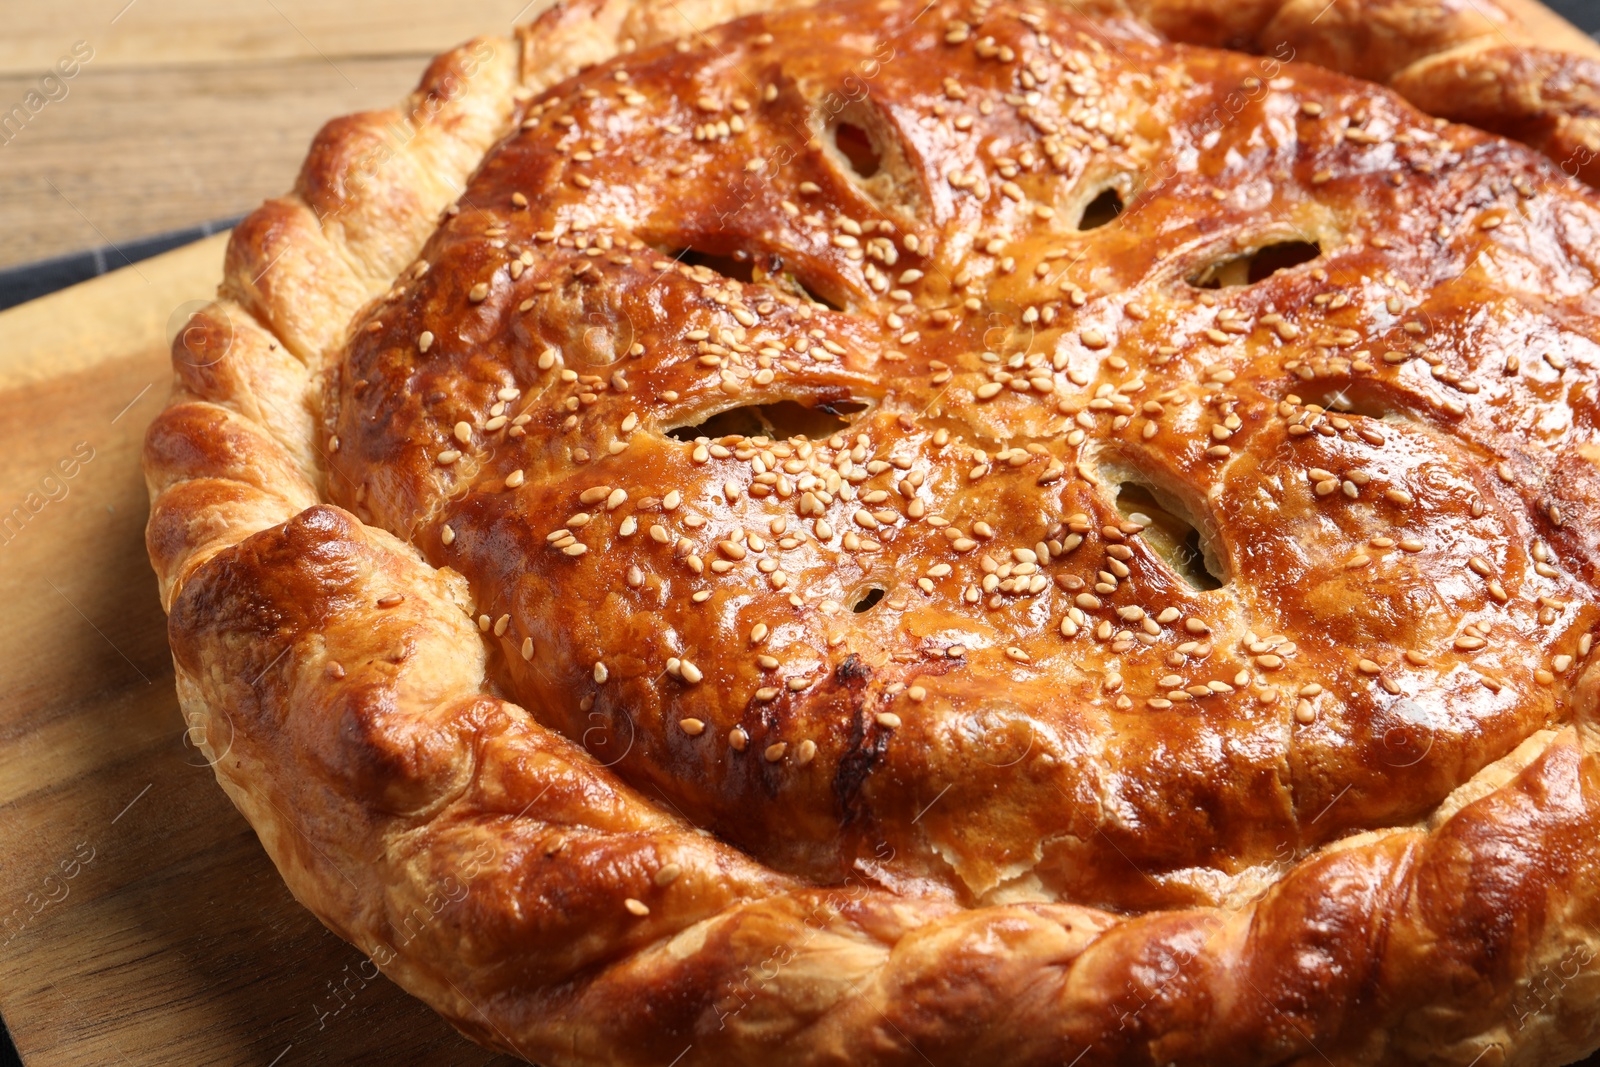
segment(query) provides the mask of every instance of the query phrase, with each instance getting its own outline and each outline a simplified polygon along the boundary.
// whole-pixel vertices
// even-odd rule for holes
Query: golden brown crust
[[[1600,1040],[1592,1014],[1596,802],[1593,671],[1578,712],[1585,718],[1496,776],[1503,783],[1429,832],[1397,830],[1305,860],[1262,897],[1238,909],[1197,909],[1125,919],[1068,904],[965,908],[861,885],[808,889],[770,874],[656,809],[519,709],[482,694],[483,648],[444,583],[397,542],[321,505],[228,551],[187,585],[172,610],[186,710],[220,726],[212,709],[231,709],[226,731],[213,730],[219,778],[256,825],[297,895],[398,979],[482,1040],[544,1062],[661,1063],[689,1047],[687,1062],[916,1062],[919,1050],[940,1063],[1054,1063],[1091,1047],[1086,1063],[1261,1062],[1322,1051],[1339,1063],[1465,1063],[1499,1040],[1509,1062],[1560,1062]],[[1544,973],[1568,975],[1554,993],[1517,984]],[[629,899],[649,903],[644,918],[624,906]],[[398,587],[407,599],[375,610]]]
[[[1441,52],[1408,66],[1393,79],[1394,86],[1421,107],[1522,140],[1555,161],[1565,173],[1591,184],[1600,184],[1600,59],[1537,48],[1501,44],[1491,47],[1469,47]]]
[[[1592,655],[1600,518],[1596,199],[1524,150],[1426,117],[1370,85],[1273,59],[1261,42],[1298,24],[1291,5],[1176,5],[1137,12],[1170,36],[1258,47],[1268,60],[1165,45],[1134,21],[996,4],[981,12],[857,3],[761,14],[768,4],[599,2],[557,7],[512,42],[479,41],[438,60],[403,110],[330,123],[291,197],[265,205],[235,233],[223,294],[174,347],[177,389],[147,439],[151,555],[163,586],[184,713],[205,731],[218,775],[301,900],[395,979],[481,1041],[551,1063],[1381,1063],[1564,1062],[1598,1047],[1600,672]],[[1465,108],[1442,67],[1523,63],[1475,116],[1556,116],[1541,146],[1580,142],[1585,74],[1461,43],[1503,24],[1481,10],[1379,11],[1365,24],[1340,8],[1325,39],[1296,30],[1319,57]],[[782,402],[869,405],[848,427],[803,438],[671,431],[725,410]],[[1191,588],[1202,568],[1115,504],[1121,483],[1144,483],[1194,521],[1221,588]],[[1080,231],[1080,214],[1109,186],[1127,203],[1118,226]],[[1318,259],[1272,273],[1259,248],[1309,240]]]
[[[1217,4],[1207,0],[1128,0],[1129,7],[1171,40],[1249,50],[1280,59],[1312,63],[1388,85],[1430,114],[1475,125],[1523,141],[1547,155],[1569,174],[1595,185],[1600,143],[1600,46],[1532,0],[1262,0],[1240,4]]]

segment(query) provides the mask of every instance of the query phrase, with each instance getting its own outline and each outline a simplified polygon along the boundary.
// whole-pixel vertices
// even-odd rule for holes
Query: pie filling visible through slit
[[[1600,613],[1588,601],[1600,548],[1553,500],[1600,501],[1593,196],[1532,199],[1553,172],[1529,150],[1426,117],[1392,95],[1318,69],[1160,43],[1137,25],[1000,2],[969,25],[954,6],[852,2],[751,18],[595,66],[530,101],[393,290],[360,315],[324,390],[331,501],[417,545],[429,563],[465,575],[502,691],[650,798],[778,870],[831,884],[854,877],[969,904],[1064,900],[1124,911],[1249,899],[1310,850],[1362,830],[1420,823],[1478,770],[1571,716],[1571,689]]]

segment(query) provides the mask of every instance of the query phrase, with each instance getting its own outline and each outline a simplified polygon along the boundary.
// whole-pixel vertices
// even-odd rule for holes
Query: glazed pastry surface
[[[1272,1063],[1547,1063],[1600,1047],[1597,694],[1593,652],[1600,543],[1600,202],[1543,138],[1534,150],[1431,115],[1375,83],[1275,56],[1270,41],[1401,90],[1454,39],[1438,28],[1382,38],[1344,8],[1320,38],[1295,8],[1240,8],[1221,23],[1160,6],[1083,13],[1041,4],[846,2],[814,6],[596,4],[553,8],[516,41],[485,39],[439,58],[404,111],[330,123],[291,197],[267,204],[235,232],[223,295],[174,350],[179,388],[147,442],[151,554],[162,580],[185,714],[217,740],[216,771],[302,902],[476,1039],[543,1063],[599,1063]],[[414,134],[373,165],[395,121]]]

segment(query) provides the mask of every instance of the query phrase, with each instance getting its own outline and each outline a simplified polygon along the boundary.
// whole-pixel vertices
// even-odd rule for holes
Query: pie
[[[851,0],[801,7],[756,0],[572,0],[507,39],[485,38],[438,57],[401,110],[336,119],[316,138],[293,195],[266,203],[233,232],[220,294],[174,345],[175,395],[146,438],[149,527],[185,718],[297,898],[397,982],[480,1042],[546,1064],[1561,1064],[1600,1049],[1600,460],[1600,195],[1600,63],[1542,42],[1562,26],[1541,9],[1368,0],[1062,6],[1025,0]]]

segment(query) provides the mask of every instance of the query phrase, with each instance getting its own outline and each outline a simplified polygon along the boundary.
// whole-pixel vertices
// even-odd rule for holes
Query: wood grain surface
[[[53,0],[47,3],[0,0],[0,118],[38,91],[44,104],[17,130],[0,127],[0,268],[241,214],[291,186],[311,137],[326,119],[353,111],[390,106],[412,88],[430,57],[454,44],[479,34],[506,33],[541,10],[546,0],[477,0],[469,5],[398,0]],[[93,53],[74,76],[41,88],[41,80],[62,58],[72,59],[75,46]]]

